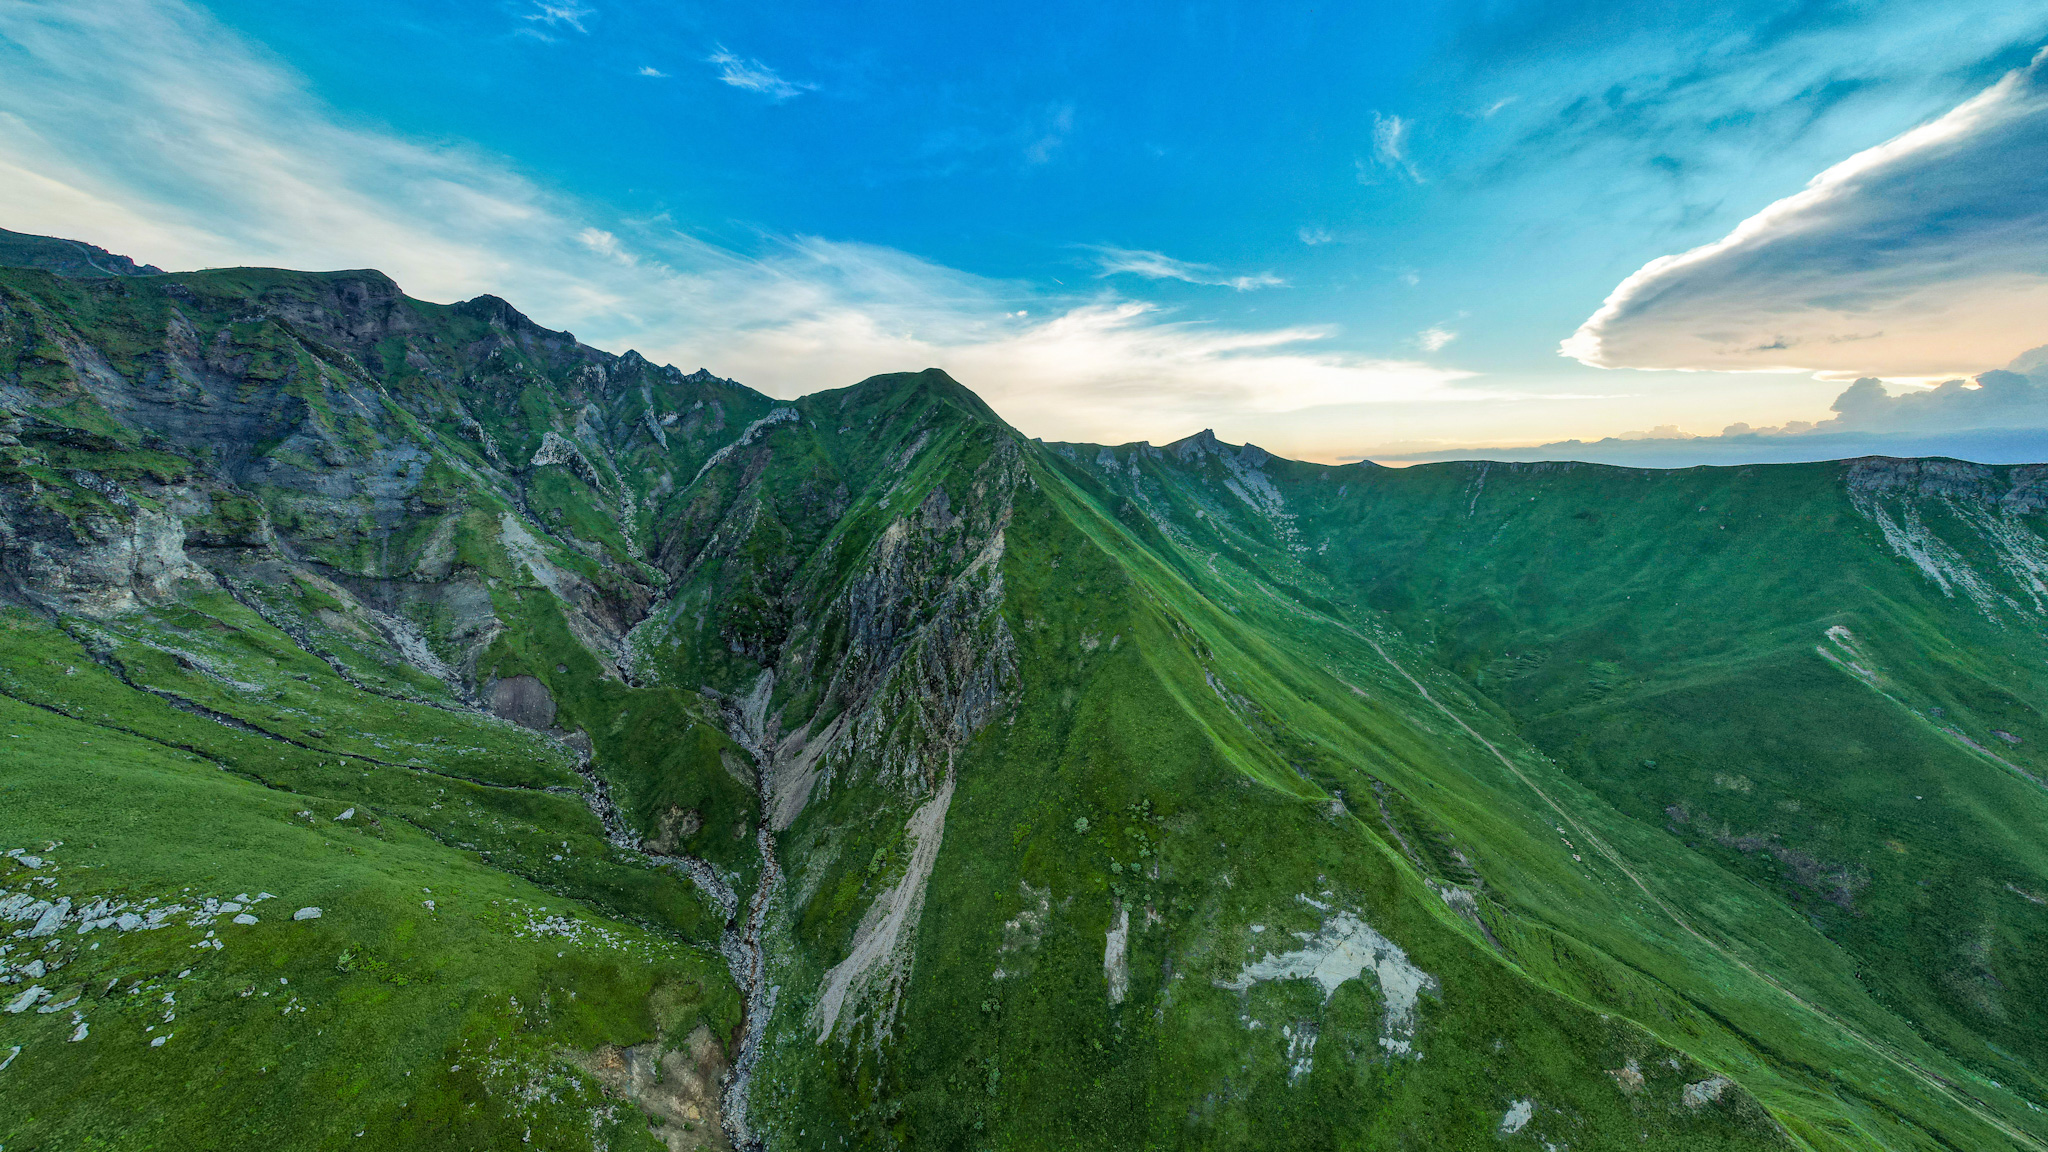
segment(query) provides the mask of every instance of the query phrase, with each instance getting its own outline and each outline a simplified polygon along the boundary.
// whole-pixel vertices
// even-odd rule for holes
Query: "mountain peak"
[[[1198,433],[1170,443],[1164,447],[1179,459],[1185,461],[1202,454],[1219,454],[1228,447],[1218,440],[1213,430],[1205,428]]]
[[[926,394],[953,407],[958,408],[979,419],[1007,427],[1006,422],[975,393],[942,369],[934,367],[922,370],[879,374],[868,378],[848,389],[838,390],[838,394],[851,398],[883,395],[901,390]]]
[[[550,330],[536,323],[503,298],[489,293],[453,305],[456,312],[499,325],[514,333],[527,333],[574,342],[574,336],[570,332]]]

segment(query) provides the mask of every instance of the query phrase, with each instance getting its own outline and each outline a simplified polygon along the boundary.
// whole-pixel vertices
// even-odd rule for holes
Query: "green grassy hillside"
[[[1316,466],[1198,436],[1161,448],[1031,442],[940,371],[891,375],[792,401],[586,347],[489,298],[441,307],[408,299],[379,274],[251,270],[82,278],[0,270],[0,732],[0,1010],[0,1147],[503,1148],[2032,1148],[2047,1142],[2042,960],[2048,897],[2040,718],[2048,585],[2039,470],[1895,461],[1661,472],[1560,465]]]

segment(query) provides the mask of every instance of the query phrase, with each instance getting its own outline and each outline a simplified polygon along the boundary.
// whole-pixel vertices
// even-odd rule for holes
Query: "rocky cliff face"
[[[2024,846],[1913,810],[1870,839],[1857,780],[2038,811],[2037,778],[2025,685],[1922,642],[1949,633],[2014,653],[2036,640],[2043,572],[2035,471],[1887,461],[1707,474],[1542,465],[1324,469],[1200,434],[1166,446],[1043,445],[1022,437],[942,372],[900,373],[780,403],[730,381],[592,349],[489,296],[446,307],[411,300],[377,272],[150,272],[60,243],[16,244],[37,267],[0,269],[0,645],[32,632],[65,655],[0,671],[0,705],[101,720],[264,782],[295,831],[421,829],[420,852],[467,878],[495,868],[611,920],[488,912],[448,954],[532,954],[553,976],[447,985],[468,1016],[379,1083],[392,1118],[415,1106],[407,1072],[481,1067],[393,1148],[461,1124],[475,1143],[764,1148],[1282,1146],[1859,1147],[1852,1129],[1904,1146],[2025,1144],[2020,1097],[1956,1088],[2001,1051],[2000,1083],[2036,1083],[2027,943],[2041,867]],[[357,982],[334,1003],[383,1004],[412,928],[278,954]],[[1964,842],[2005,888],[1950,886],[1966,920],[1930,926],[1908,865]],[[442,916],[444,894],[407,881],[404,914]],[[623,969],[592,958],[639,931],[653,941]],[[1791,699],[1854,720],[1848,732],[1774,705]],[[142,1074],[147,1108],[171,1114],[174,1088]],[[360,1006],[321,1019],[314,1036],[367,1024]]]
[[[286,565],[329,580],[378,617],[412,621],[439,662],[478,689],[476,661],[494,633],[489,604],[493,565],[529,569],[567,604],[576,636],[609,661],[659,590],[661,574],[644,563],[642,541],[665,498],[717,448],[726,419],[750,419],[768,402],[733,383],[597,351],[535,324],[495,297],[440,308],[410,300],[378,272],[305,274],[239,271],[70,282],[34,271],[8,271],[0,290],[8,512],[0,562],[14,598],[57,609],[104,613],[163,598],[174,584],[256,564]]]

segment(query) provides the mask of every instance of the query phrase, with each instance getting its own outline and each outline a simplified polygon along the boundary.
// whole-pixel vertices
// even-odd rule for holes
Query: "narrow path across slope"
[[[2028,1148],[2048,1152],[2048,1144],[2003,1119],[1942,1075],[1925,1068],[1882,1041],[1869,1036],[1791,990],[1694,926],[1682,913],[1652,891],[1648,884],[1598,835],[1519,768],[1508,756],[1435,696],[1375,639],[1339,620],[1304,610],[1255,580],[1262,592],[1291,611],[1337,627],[1368,645],[1380,659],[1402,676],[1420,697],[1478,743],[1636,887],[1644,898],[1686,932],[1729,962],[1837,1028],[1876,1055],[1956,1102],[1967,1112]]]

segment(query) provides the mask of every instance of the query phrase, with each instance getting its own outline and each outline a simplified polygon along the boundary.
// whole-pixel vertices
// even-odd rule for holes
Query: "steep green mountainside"
[[[13,232],[0,228],[0,266],[9,267],[38,268],[74,277],[129,276],[161,274],[163,270],[151,265],[138,265],[131,259],[82,242]]]
[[[790,1148],[2037,1148],[2047,1140],[2042,960],[2048,912],[2041,722],[2047,472],[1907,460],[1658,473],[1565,465],[1317,466],[1198,436],[1161,448],[1031,442],[942,372],[896,374],[782,404],[729,381],[592,350],[488,297],[444,307],[408,299],[377,272],[87,276],[41,257],[0,274],[0,705],[9,746],[0,749],[0,1148],[313,1147]]]

